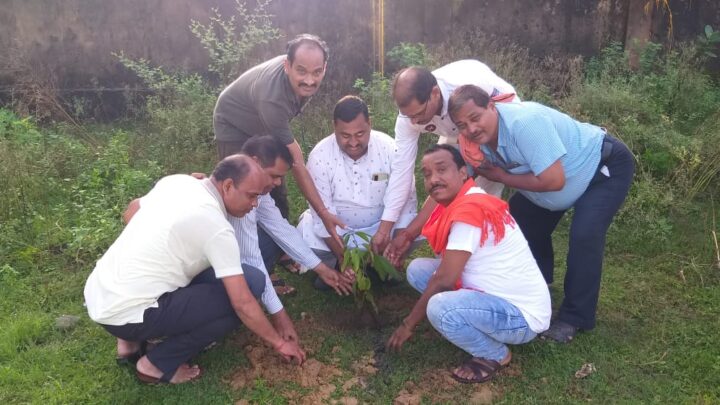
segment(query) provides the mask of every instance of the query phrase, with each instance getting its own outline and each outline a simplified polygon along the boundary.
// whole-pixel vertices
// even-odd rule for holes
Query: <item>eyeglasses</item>
[[[417,113],[409,116],[401,113],[399,113],[399,116],[405,118],[412,120],[416,119],[422,116],[424,116],[427,110],[430,99],[430,97],[428,97],[428,98],[424,104],[423,109]]]

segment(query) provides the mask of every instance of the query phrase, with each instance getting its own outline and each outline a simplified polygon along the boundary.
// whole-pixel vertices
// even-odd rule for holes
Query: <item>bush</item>
[[[39,129],[27,119],[19,119],[5,110],[0,110],[0,158],[9,164],[0,166],[0,186],[5,191],[0,197],[3,209],[0,216],[3,225],[0,234],[0,259],[21,274],[36,270],[51,271],[61,266],[93,262],[121,230],[120,214],[130,200],[147,192],[152,184],[162,173],[160,167],[152,161],[143,160],[140,165],[132,161],[130,151],[131,142],[127,133],[120,131],[107,134],[107,143],[92,147],[67,133]]]
[[[373,129],[392,135],[394,134],[394,128],[397,115],[397,109],[392,98],[391,91],[391,80],[377,72],[373,74],[370,82],[365,82],[362,78],[355,81],[354,88],[358,90],[360,95],[368,105],[372,121]]]
[[[391,68],[387,71],[392,72],[406,67],[415,66],[426,66],[429,60],[428,51],[424,43],[411,43],[401,42],[400,44],[392,48],[387,54],[387,58],[389,59]]]
[[[267,7],[271,0],[258,1],[256,9],[249,11],[244,3],[236,0],[236,14],[225,20],[217,9],[212,9],[209,23],[205,25],[193,20],[189,28],[207,52],[210,60],[209,70],[217,76],[209,79],[189,72],[169,72],[159,67],[152,66],[144,59],[134,60],[121,52],[114,54],[124,66],[135,73],[155,93],[147,99],[144,109],[147,121],[147,136],[139,137],[136,145],[138,153],[145,153],[171,172],[196,171],[214,161],[212,117],[214,105],[223,86],[236,77],[251,63],[250,52],[258,46],[267,43],[279,36],[279,30],[272,26],[271,15],[267,13]],[[219,81],[220,86],[212,85]]]

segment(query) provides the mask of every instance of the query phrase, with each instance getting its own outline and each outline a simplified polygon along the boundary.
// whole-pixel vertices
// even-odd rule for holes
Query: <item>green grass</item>
[[[617,248],[607,250],[596,330],[581,334],[570,345],[559,345],[537,341],[512,348],[517,372],[501,374],[491,385],[499,403],[575,403],[584,401],[622,403],[652,402],[713,403],[720,401],[720,346],[716,344],[720,325],[720,270],[711,266],[713,250],[707,222],[674,219],[681,224],[671,250],[655,255],[640,256]],[[248,331],[240,331],[197,359],[207,372],[199,382],[180,386],[149,387],[139,384],[131,372],[114,364],[114,338],[87,318],[82,302],[82,290],[89,267],[45,273],[40,271],[24,277],[5,271],[2,275],[0,350],[0,400],[5,403],[231,403],[243,397],[257,403],[286,403],[288,392],[308,393],[308,389],[288,383],[257,380],[253,386],[234,391],[228,382],[235,370],[250,366],[242,349],[235,341]],[[466,356],[432,331],[425,322],[400,354],[388,354],[379,373],[368,378],[366,389],[355,387],[344,395],[339,387],[353,375],[352,364],[393,333],[394,325],[379,330],[323,328],[321,323],[300,338],[310,346],[317,347],[312,356],[325,363],[335,362],[344,374],[332,381],[337,388],[332,398],[352,395],[362,402],[391,403],[408,381],[421,382],[424,373],[453,367]],[[296,296],[285,300],[287,311],[301,325],[301,312],[316,320],[335,313],[354,314],[352,299],[314,291],[310,276],[283,275],[300,290]],[[82,315],[79,325],[67,333],[54,329],[54,318],[62,314]],[[556,238],[558,268],[562,270],[567,221],[563,222]],[[417,295],[407,286],[376,289],[376,295]],[[572,375],[585,363],[593,363],[598,371],[579,381]],[[443,388],[452,395],[470,395],[476,387],[458,386]],[[551,290],[556,307],[562,294],[561,270]],[[615,246],[622,246],[623,229],[616,229],[611,236]]]
[[[468,40],[465,48],[445,47],[454,57],[480,55],[494,67],[514,66],[499,73],[522,90],[525,98],[549,100],[577,118],[605,126],[629,145],[638,159],[635,183],[608,236],[597,326],[565,346],[538,341],[513,347],[513,365],[486,386],[496,403],[720,403],[720,270],[710,232],[719,230],[720,209],[714,203],[717,169],[720,87],[697,66],[692,66],[691,49],[670,52],[636,72],[627,71],[622,48],[611,47],[581,70],[577,59],[546,64],[533,64],[530,56],[518,48],[494,48]],[[147,117],[123,129],[101,126],[41,128],[0,108],[0,304],[0,403],[233,403],[243,398],[253,403],[284,403],[299,402],[317,390],[292,381],[256,379],[239,390],[230,384],[235,373],[251,368],[244,349],[251,334],[241,329],[195,360],[206,370],[200,381],[180,386],[147,386],[139,384],[131,370],[115,365],[115,339],[88,318],[83,303],[83,285],[95,262],[121,229],[119,216],[128,200],[147,191],[156,179],[175,172],[209,171],[214,154],[210,140],[210,113],[215,95],[191,85],[176,104],[157,101],[145,106]],[[402,390],[423,391],[422,402],[467,403],[483,386],[449,385],[442,377],[467,356],[422,323],[401,354],[377,353],[379,372],[365,377],[366,387],[356,386],[344,392],[341,385],[357,374],[354,364],[383,344],[410,306],[388,313],[396,320],[380,330],[354,327],[358,316],[351,298],[313,290],[311,275],[282,274],[299,292],[284,301],[312,358],[339,370],[340,376],[321,378],[320,384],[334,384],[328,402],[350,395],[363,403],[392,403]],[[331,131],[329,117],[333,97],[320,93],[302,116],[293,121],[293,129],[305,152]],[[560,304],[569,220],[566,216],[555,235],[557,273],[551,291],[555,309]],[[380,77],[362,89],[389,118],[375,121],[390,133],[394,109]],[[375,289],[376,299],[393,296],[418,297],[408,285]],[[292,179],[289,184],[292,219],[307,206]],[[77,326],[67,332],[55,328],[55,319],[63,313],[82,317]],[[573,377],[584,363],[593,363],[598,371],[583,379]],[[570,77],[562,89],[555,89],[552,82],[559,74]],[[419,150],[435,142],[435,137],[422,135]],[[426,195],[418,178],[418,197],[421,202]],[[427,246],[414,255],[431,255]],[[547,89],[559,92],[557,99]]]

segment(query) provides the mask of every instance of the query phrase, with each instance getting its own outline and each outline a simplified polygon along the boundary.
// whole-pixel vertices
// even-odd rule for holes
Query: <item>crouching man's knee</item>
[[[242,264],[243,274],[250,290],[254,297],[259,300],[264,292],[266,284],[266,276],[264,272],[257,268],[246,264]]]

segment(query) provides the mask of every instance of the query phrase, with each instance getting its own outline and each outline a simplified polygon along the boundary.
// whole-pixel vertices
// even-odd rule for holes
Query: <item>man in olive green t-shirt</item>
[[[301,191],[311,205],[320,215],[329,233],[339,241],[335,227],[345,225],[326,209],[307,170],[302,152],[290,129],[289,121],[299,114],[304,106],[317,91],[325,74],[328,56],[327,45],[317,36],[302,33],[288,43],[286,55],[280,55],[246,71],[220,94],[214,110],[213,123],[219,159],[240,151],[245,141],[254,136],[270,135],[279,139],[289,148],[295,162],[292,168],[292,172]],[[287,218],[289,211],[286,186],[284,182],[281,186],[275,188],[271,194],[283,216]]]

